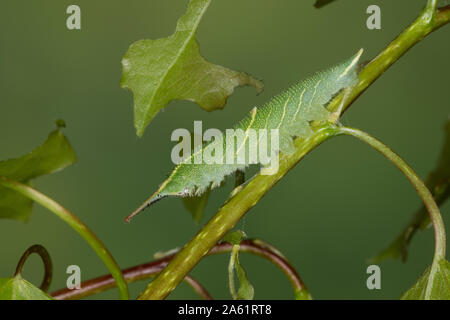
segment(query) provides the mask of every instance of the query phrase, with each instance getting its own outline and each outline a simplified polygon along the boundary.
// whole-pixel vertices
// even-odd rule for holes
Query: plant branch
[[[424,183],[409,165],[399,156],[388,147],[378,140],[363,131],[357,129],[344,127],[340,127],[338,131],[342,134],[353,136],[368,144],[376,150],[383,154],[390,161],[399,168],[411,183],[421,198],[430,216],[430,219],[434,227],[435,241],[435,251],[433,263],[438,263],[441,259],[445,258],[446,242],[445,228],[439,208],[434,199],[433,196]]]
[[[280,154],[280,166],[277,173],[270,176],[256,175],[221,207],[215,215],[177,255],[157,277],[154,281],[149,284],[138,299],[164,299],[192,269],[209,251],[278,181],[308,153],[324,141],[337,134],[332,129],[325,127],[315,128],[315,133],[307,140],[294,140],[295,152],[290,156]],[[435,11],[436,1],[430,0],[418,18],[360,72],[358,84],[345,94],[347,98],[343,102],[344,94],[340,94],[330,102],[328,109],[332,112],[336,112],[341,106],[344,111],[379,77],[406,52],[430,33],[438,29],[450,21],[450,15],[448,6]]]
[[[425,184],[432,194],[437,205],[441,207],[450,196],[450,172],[449,168],[450,158],[450,118],[445,125],[445,139],[439,161],[436,167],[428,176],[425,182]],[[425,206],[421,206],[414,215],[412,219],[403,230],[400,235],[396,237],[394,241],[385,248],[375,257],[370,259],[371,263],[376,263],[382,260],[390,257],[394,259],[400,257],[404,263],[407,258],[409,244],[415,234],[419,230],[427,228],[430,224],[430,220],[429,215]]]
[[[306,288],[300,277],[292,265],[286,259],[283,255],[270,245],[260,240],[255,239],[251,240],[243,240],[240,245],[240,252],[244,252],[259,256],[268,260],[281,269],[288,278],[296,294],[306,292]],[[56,291],[51,294],[55,299],[78,299],[95,294],[114,287],[115,283],[111,275],[106,275],[83,282],[80,289],[76,290],[71,290],[66,288]],[[136,281],[153,277],[163,269],[176,254],[172,254],[148,263],[129,268],[122,271],[127,282],[131,283]],[[186,275],[185,281],[204,299],[211,299],[211,296],[198,282]],[[232,245],[227,242],[222,242],[211,249],[208,255],[220,254],[232,251]]]
[[[119,266],[105,246],[89,228],[77,217],[54,200],[50,198],[31,187],[13,180],[0,176],[0,184],[18,192],[41,205],[49,210],[65,222],[81,236],[85,239],[92,248],[102,260],[114,278],[117,283],[119,294],[121,299],[129,299],[128,288]]]
[[[45,273],[40,288],[42,291],[46,292],[50,286],[53,274],[53,267],[51,258],[47,250],[41,245],[33,245],[27,249],[20,259],[16,268],[14,276],[21,274],[24,265],[29,256],[33,253],[35,253],[39,255],[43,261]]]
[[[334,134],[334,132],[327,127],[323,127],[318,129],[309,139],[303,141],[299,140],[294,141],[296,150],[293,155],[287,156],[280,153],[279,162],[279,170],[273,175],[257,175],[250,180],[242,189],[231,197],[218,211],[215,215],[179,253],[174,258],[168,265],[148,287],[141,295],[138,299],[161,299],[166,297],[190,271],[211,249],[217,242],[223,238],[228,231],[232,229],[237,222],[301,159],[314,148]]]
[[[113,277],[110,274],[102,276],[81,283],[81,288],[73,290],[66,288],[61,289],[52,293],[51,296],[58,300],[72,300],[79,299],[96,294],[115,287],[116,283]],[[158,274],[167,264],[169,260],[174,256],[172,255],[152,262],[136,266],[122,270],[125,280],[130,283],[145,279],[151,278]],[[211,300],[212,298],[205,288],[200,283],[190,276],[186,276],[184,280],[200,297],[206,300]]]
[[[294,290],[295,296],[298,296],[302,293],[307,292],[306,286],[295,269],[282,253],[272,246],[258,239],[241,240],[239,251],[256,255],[268,260],[281,269],[289,280]],[[222,242],[212,248],[209,254],[215,254],[225,252],[231,252],[233,245],[227,242]]]
[[[235,286],[234,271],[235,261],[238,256],[239,249],[239,245],[233,245],[231,251],[231,255],[228,266],[228,271],[229,289],[233,300],[238,300],[239,298],[238,294],[236,291]]]
[[[423,182],[408,164],[388,147],[378,140],[366,133],[357,129],[352,128],[340,127],[338,132],[355,137],[368,144],[376,150],[383,154],[385,157],[398,167],[411,183],[421,198],[429,214],[434,229],[435,241],[435,251],[428,282],[426,288],[426,296],[429,296],[434,282],[434,278],[439,268],[439,264],[441,260],[445,260],[446,248],[446,237],[444,223],[439,208],[434,199],[431,193]]]
[[[344,100],[344,91],[329,103],[328,109],[333,113],[342,107],[343,112],[375,81],[392,65],[410,49],[432,32],[450,22],[450,5],[439,9],[435,10],[436,5],[435,1],[429,1],[427,5],[417,19],[394,40],[377,56],[366,65],[361,71],[359,75],[360,81],[351,90]],[[345,105],[341,106],[342,102]]]

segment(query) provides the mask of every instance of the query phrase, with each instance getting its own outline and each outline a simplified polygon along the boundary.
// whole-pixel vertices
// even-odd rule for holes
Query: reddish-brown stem
[[[250,253],[264,258],[270,261],[280,268],[288,278],[296,292],[305,291],[306,287],[294,268],[281,253],[277,251],[274,247],[259,240],[243,240],[240,245],[240,251]],[[115,287],[115,282],[111,275],[105,275],[100,277],[83,282],[80,289],[72,290],[66,288],[56,291],[51,294],[55,299],[63,300],[70,299],[80,299],[106,290]],[[122,271],[125,279],[128,283],[148,278],[156,275],[164,268],[175,255],[173,254],[148,263],[128,268]],[[199,296],[206,300],[213,299],[201,284],[188,275],[185,280],[194,290]],[[232,245],[223,241],[210,250],[209,255],[232,251]]]
[[[14,276],[20,275],[23,267],[26,261],[31,254],[34,253],[38,254],[41,258],[43,262],[45,271],[44,277],[40,287],[41,291],[47,292],[51,282],[53,274],[53,268],[52,261],[49,254],[45,248],[41,245],[34,245],[29,248],[26,251],[19,260]]]
[[[80,299],[106,290],[115,287],[116,283],[112,276],[109,274],[83,282],[80,289],[73,290],[66,288],[56,291],[51,294],[55,299],[62,300],[69,300]],[[122,272],[127,283],[149,278],[158,274],[174,256],[172,255],[144,264],[132,267],[122,270]],[[199,296],[205,300],[212,300],[211,296],[208,292],[200,283],[190,276],[186,276],[185,281]]]

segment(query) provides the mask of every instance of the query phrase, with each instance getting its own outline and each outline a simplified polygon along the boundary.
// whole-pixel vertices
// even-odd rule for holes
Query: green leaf
[[[200,222],[203,216],[209,197],[211,191],[209,188],[205,193],[199,196],[187,197],[182,198],[182,201],[184,206],[192,216],[196,223]]]
[[[209,5],[211,0],[190,0],[187,11],[179,20],[174,34],[168,37],[154,40],[141,40],[132,44],[122,59],[122,72],[121,87],[130,89],[134,95],[134,106],[135,126],[138,136],[142,136],[146,127],[156,114],[171,101],[176,99],[196,102],[199,106],[208,111],[223,108],[228,97],[232,94],[236,86],[252,85],[260,92],[263,86],[262,82],[253,78],[246,73],[234,71],[218,65],[211,64],[202,57],[199,52],[199,47],[195,37],[198,26],[202,17]]]
[[[336,1],[334,0],[317,0],[314,5],[316,8],[320,8],[330,3]]]
[[[233,245],[231,253],[230,260],[228,268],[230,292],[234,300],[252,300],[254,297],[254,289],[248,278],[245,270],[240,263],[239,258],[240,242],[246,238],[246,234],[240,230],[233,230],[228,233],[221,241],[228,242]],[[237,293],[235,289],[234,278],[234,272],[235,270],[238,277],[239,286]]]
[[[430,267],[428,268],[414,286],[402,295],[401,299],[406,300],[450,300],[450,263],[444,259],[437,264],[436,269],[432,274],[431,272],[432,268]]]
[[[238,254],[236,253],[235,263],[234,266],[236,270],[239,282],[239,290],[238,288],[237,296],[238,300],[253,300],[254,296],[254,288],[248,279],[247,276],[246,272],[242,266],[239,260]]]
[[[372,264],[376,264],[382,261],[389,259],[397,259],[401,258],[403,262],[406,261],[407,255],[407,247],[411,238],[409,233],[405,230],[396,239],[374,257],[368,259],[368,263]]]
[[[50,174],[59,171],[76,162],[76,155],[68,140],[61,131],[59,122],[57,129],[50,133],[46,141],[30,153],[18,158],[0,161],[0,175],[5,177],[25,184],[30,185],[31,180],[43,175]],[[7,188],[0,186],[0,218],[7,218],[27,222],[31,213],[32,205],[32,201],[17,192]]]
[[[224,237],[222,241],[227,242],[233,245],[238,245],[240,244],[242,240],[246,238],[246,233],[241,230],[235,230],[228,232]]]
[[[411,221],[408,225],[396,239],[384,249],[375,257],[369,260],[370,263],[376,263],[391,258],[396,259],[401,257],[403,261],[406,261],[408,246],[413,237],[418,230],[423,230],[430,226],[430,218],[426,209],[423,205],[415,214]],[[437,167],[430,173],[426,181],[426,185],[432,194],[438,206],[440,206],[449,198],[450,194],[450,120],[448,120],[445,127],[445,140]]]
[[[52,300],[53,298],[26,280],[22,278],[20,274],[19,274],[11,278],[0,278],[0,300]]]

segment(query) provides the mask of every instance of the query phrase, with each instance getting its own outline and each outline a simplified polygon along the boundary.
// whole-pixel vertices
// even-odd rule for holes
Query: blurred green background
[[[208,113],[190,102],[174,101],[153,120],[141,140],[134,134],[131,92],[120,89],[121,58],[131,43],[140,39],[165,37],[173,32],[177,20],[185,11],[187,0],[106,1],[2,0],[0,15],[0,96],[0,159],[15,157],[28,152],[44,140],[59,117],[67,121],[65,132],[78,155],[78,163],[62,172],[36,180],[34,185],[72,211],[94,230],[124,268],[152,260],[153,253],[183,246],[201,226],[195,224],[178,199],[162,201],[127,225],[122,219],[155,190],[172,168],[170,134],[176,128],[193,129],[193,120],[204,120],[204,128],[228,128],[250,110],[294,82],[349,57],[362,47],[366,49],[363,59],[371,59],[416,17],[424,5],[425,0],[358,0],[340,0],[320,10],[313,8],[314,1],[214,0],[200,25],[198,37],[202,53],[209,61],[251,74],[265,81],[265,91],[257,97],[253,88],[237,88],[224,110]],[[412,243],[408,262],[390,261],[382,263],[382,290],[369,291],[366,286],[366,260],[390,242],[407,222],[421,202],[405,178],[387,161],[366,145],[347,137],[340,137],[326,143],[309,155],[257,204],[239,225],[250,237],[260,238],[277,246],[292,262],[316,299],[394,299],[410,287],[431,262],[433,250],[432,230],[419,233]],[[423,178],[435,167],[443,141],[443,126],[449,114],[448,82],[450,42],[450,27],[444,27],[411,50],[362,96],[344,116],[343,123],[368,131],[389,145],[407,160]],[[11,276],[22,253],[31,245],[37,243],[44,245],[53,257],[55,272],[52,291],[65,286],[67,265],[75,264],[81,267],[83,281],[108,271],[87,244],[68,226],[42,207],[36,206],[28,224],[7,220],[0,221],[0,277]],[[282,273],[267,261],[243,254],[242,261],[255,288],[255,298],[291,299],[294,294]],[[192,273],[217,298],[228,299],[227,268],[228,254],[205,258]],[[77,3],[82,9],[82,31],[69,31],[66,27],[66,7]],[[382,9],[382,30],[366,29],[366,7],[377,3]],[[38,285],[42,276],[42,267],[38,257],[31,257],[24,270],[24,276]],[[226,199],[232,184],[212,194],[203,224]],[[180,299],[198,297],[183,283],[170,297]],[[441,208],[446,224],[450,227],[450,206],[449,202]],[[131,285],[133,299],[145,285],[145,281]],[[94,298],[117,298],[117,290],[110,290]]]

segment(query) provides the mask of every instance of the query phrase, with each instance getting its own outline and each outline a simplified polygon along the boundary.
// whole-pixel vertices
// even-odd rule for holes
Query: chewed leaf
[[[20,274],[10,278],[0,278],[0,300],[52,300],[53,298],[26,280],[22,278]]]
[[[438,165],[428,177],[426,181],[426,185],[431,192],[437,204],[440,206],[449,198],[450,194],[450,120],[446,122],[445,131],[445,140]],[[369,261],[372,263],[377,263],[383,260],[390,258],[396,259],[401,257],[403,261],[406,261],[408,246],[415,233],[419,230],[427,228],[430,224],[430,219],[426,209],[423,205],[416,213],[409,224],[397,238],[374,258]]]
[[[59,171],[76,162],[76,155],[69,142],[62,132],[59,128],[50,133],[46,141],[30,153],[18,158],[0,161],[0,176],[8,178],[22,183],[29,184],[31,180],[43,175],[50,174]],[[0,186],[0,218],[8,218],[26,222],[31,214],[32,205],[32,201],[15,191]]]
[[[191,0],[188,6],[187,11],[179,20],[174,34],[166,38],[154,40],[141,40],[132,44],[122,59],[123,69],[121,83],[121,87],[131,89],[134,95],[134,104],[135,126],[138,136],[142,136],[146,127],[156,114],[172,100],[187,100],[195,102],[204,109],[210,111],[224,107],[227,99],[233,92],[236,86],[252,85],[260,92],[263,86],[262,82],[253,78],[246,73],[234,71],[218,65],[211,64],[200,55],[199,48],[195,38],[196,32],[201,19],[209,5],[211,0]]]
[[[414,286],[405,293],[400,299],[407,300],[450,300],[450,263],[444,259],[437,264],[435,272],[431,275],[431,267],[428,268]]]

